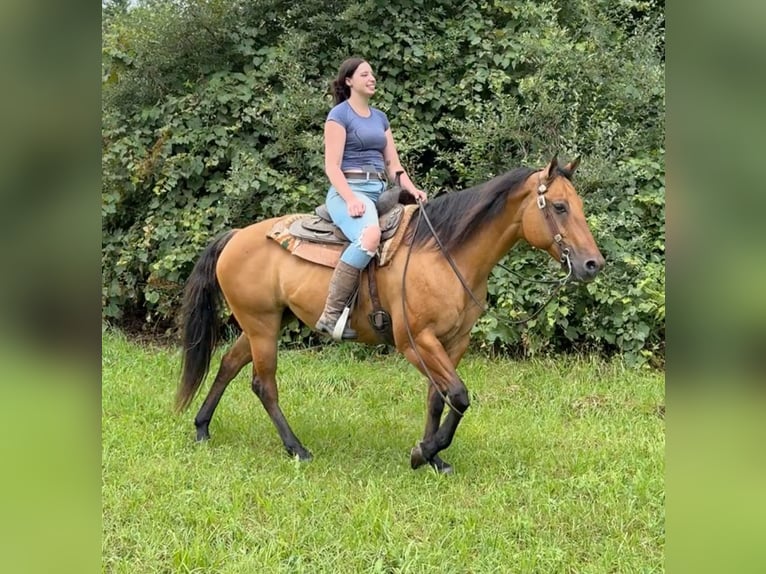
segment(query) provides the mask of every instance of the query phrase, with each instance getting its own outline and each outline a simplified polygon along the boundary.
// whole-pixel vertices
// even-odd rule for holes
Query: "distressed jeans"
[[[347,205],[345,201],[332,185],[328,191],[326,199],[326,206],[334,223],[339,227],[351,243],[342,254],[341,260],[358,269],[364,269],[375,254],[364,249],[361,244],[361,237],[364,230],[371,226],[378,226],[378,216],[375,203],[386,186],[385,182],[374,180],[349,180],[349,185],[354,193],[365,205],[365,213],[359,217],[352,217],[348,214]]]

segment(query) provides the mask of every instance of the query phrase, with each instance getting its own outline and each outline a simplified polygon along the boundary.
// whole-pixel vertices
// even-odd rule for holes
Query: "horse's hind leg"
[[[218,404],[229,383],[233,380],[243,367],[252,360],[250,346],[247,338],[243,333],[223,357],[218,371],[206,398],[196,416],[194,421],[196,429],[196,441],[202,441],[209,439],[209,425]]]
[[[249,337],[253,359],[254,375],[252,383],[252,390],[257,395],[276,428],[286,450],[290,456],[295,456],[304,461],[313,459],[311,453],[303,446],[290,427],[279,405],[276,378],[277,356],[277,342],[281,321],[281,314],[259,316],[251,322],[251,328]]]

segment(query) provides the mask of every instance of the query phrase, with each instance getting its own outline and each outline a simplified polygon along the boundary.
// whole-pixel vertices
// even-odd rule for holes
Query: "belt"
[[[365,180],[369,181],[371,179],[382,181],[386,181],[386,177],[384,172],[343,172],[343,175],[348,179],[361,180]]]

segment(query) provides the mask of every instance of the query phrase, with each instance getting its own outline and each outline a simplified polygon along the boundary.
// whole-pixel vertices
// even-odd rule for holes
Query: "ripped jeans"
[[[360,217],[353,217],[349,216],[346,202],[332,185],[328,191],[326,199],[326,206],[334,223],[340,228],[351,243],[342,254],[341,260],[358,269],[364,269],[375,254],[363,248],[361,238],[364,230],[370,226],[379,227],[378,216],[375,203],[386,186],[385,182],[374,180],[349,180],[349,185],[357,197],[365,203],[365,213]]]

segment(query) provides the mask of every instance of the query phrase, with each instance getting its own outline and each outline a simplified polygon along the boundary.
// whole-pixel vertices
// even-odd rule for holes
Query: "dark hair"
[[[331,91],[336,105],[341,103],[350,97],[350,89],[345,80],[353,75],[357,69],[365,60],[358,57],[351,57],[342,62],[339,68],[338,74],[331,84]]]

